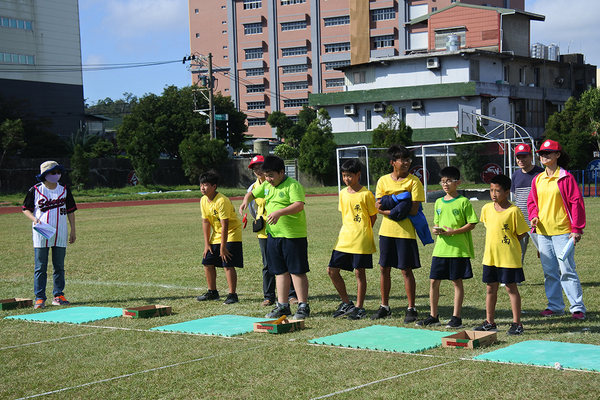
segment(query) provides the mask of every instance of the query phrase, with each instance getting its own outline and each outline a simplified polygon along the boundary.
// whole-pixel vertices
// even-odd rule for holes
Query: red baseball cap
[[[530,154],[532,153],[531,146],[527,144],[520,144],[516,146],[515,151],[515,155],[523,155]]]
[[[557,152],[562,150],[562,149],[561,145],[557,142],[552,140],[545,140],[540,147],[535,153],[539,153],[543,151],[546,152]]]
[[[257,155],[253,157],[248,167],[249,168],[251,169],[254,164],[260,164],[264,163],[264,157],[261,155]]]

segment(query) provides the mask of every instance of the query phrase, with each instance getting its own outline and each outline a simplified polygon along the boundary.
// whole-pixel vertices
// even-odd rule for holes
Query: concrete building
[[[215,90],[231,96],[237,107],[248,114],[249,134],[258,137],[274,137],[274,130],[265,122],[269,112],[282,111],[291,116],[296,115],[303,105],[307,104],[310,93],[334,93],[344,90],[346,83],[344,75],[338,68],[350,65],[365,64],[372,58],[400,56],[428,49],[422,35],[427,24],[412,24],[413,21],[456,3],[493,6],[524,10],[524,0],[448,0],[189,0],[191,54],[213,55],[213,68],[216,81]],[[198,82],[200,76],[206,75],[207,70],[204,66],[193,70],[193,83]]]
[[[66,139],[82,126],[84,119],[84,110],[78,0],[2,0],[0,4],[0,95],[7,101],[24,100],[30,103],[30,110],[35,116],[48,118],[52,123],[50,131]]]

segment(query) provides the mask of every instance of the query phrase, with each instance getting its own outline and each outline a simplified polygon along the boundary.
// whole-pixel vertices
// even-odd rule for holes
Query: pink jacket
[[[559,178],[557,182],[562,201],[571,224],[572,233],[583,233],[586,223],[585,208],[582,193],[573,175],[561,168],[559,172]],[[534,178],[528,199],[527,206],[530,220],[538,216],[538,200],[536,184],[537,178]]]

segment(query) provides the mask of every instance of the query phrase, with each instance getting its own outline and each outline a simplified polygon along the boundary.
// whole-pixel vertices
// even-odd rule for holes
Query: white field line
[[[221,354],[213,355],[192,360],[182,362],[159,367],[153,368],[146,370],[118,376],[74,386],[38,394],[17,399],[18,400],[29,399],[62,392],[70,390],[84,387],[115,380],[130,377],[137,375],[156,371],[179,366],[209,359],[218,357],[225,356],[256,349],[266,347],[266,346],[259,346],[235,351]]]
[[[0,350],[3,350],[16,348],[46,343],[50,342],[63,340],[80,337],[84,336],[91,335],[98,333],[99,332],[93,332],[89,333],[77,335],[65,337],[52,339],[41,341],[23,344],[6,347],[0,348]]]
[[[311,399],[312,400],[322,399],[344,393],[363,388],[371,385],[379,383],[398,378],[412,374],[425,371],[454,363],[458,362],[459,360],[449,362],[432,366],[425,368],[401,374],[375,381],[364,384],[333,393]]]

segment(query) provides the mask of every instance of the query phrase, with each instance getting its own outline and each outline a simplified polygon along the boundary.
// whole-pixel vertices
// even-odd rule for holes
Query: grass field
[[[526,340],[546,340],[600,345],[598,246],[595,233],[600,227],[600,199],[586,199],[588,225],[584,238],[577,247],[576,259],[583,286],[588,319],[577,323],[569,315],[547,320],[537,315],[546,307],[541,267],[531,244],[525,263],[526,282],[521,287],[525,333],[520,337],[506,336],[511,317],[508,295],[501,289],[497,310],[498,343],[484,350],[431,349],[414,355],[309,345],[308,340],[375,324],[371,319],[353,321],[332,319],[330,315],[340,301],[325,271],[341,223],[336,197],[312,197],[307,200],[306,211],[309,227],[310,297],[311,315],[303,331],[280,335],[249,333],[231,338],[155,332],[147,329],[215,315],[231,314],[261,317],[270,310],[262,306],[261,260],[257,240],[248,227],[244,232],[245,267],[238,272],[240,303],[225,307],[221,302],[198,303],[193,298],[207,289],[201,264],[202,238],[199,204],[163,205],[77,210],[77,243],[68,247],[66,263],[66,296],[74,305],[124,307],[160,304],[173,306],[173,316],[149,319],[114,318],[81,325],[46,324],[0,319],[1,398],[96,399],[118,398],[135,399],[246,399],[317,398],[328,396],[338,399],[392,399],[417,397],[456,398],[478,398],[569,399],[598,398],[599,373],[473,361],[473,356]],[[0,215],[0,298],[32,297],[33,259],[30,223],[21,214]],[[464,326],[473,328],[485,318],[485,286],[481,281],[484,228],[480,224],[474,231],[476,254],[474,264],[475,279],[465,281]],[[420,246],[422,268],[416,271],[418,312],[423,319],[428,313],[428,274],[433,245]],[[402,326],[406,301],[401,274],[393,270],[391,301],[393,317],[376,324]],[[366,309],[371,315],[380,305],[378,267],[368,272]],[[453,289],[448,281],[441,285],[440,316],[445,322],[451,317]],[[353,274],[344,274],[349,291],[354,299],[356,286]],[[2,317],[35,312],[31,309],[0,311]],[[227,293],[224,274],[218,270],[218,285],[222,295]],[[426,216],[433,216],[433,204],[424,204]],[[478,214],[485,201],[473,202]],[[46,291],[51,296],[51,280]]]

